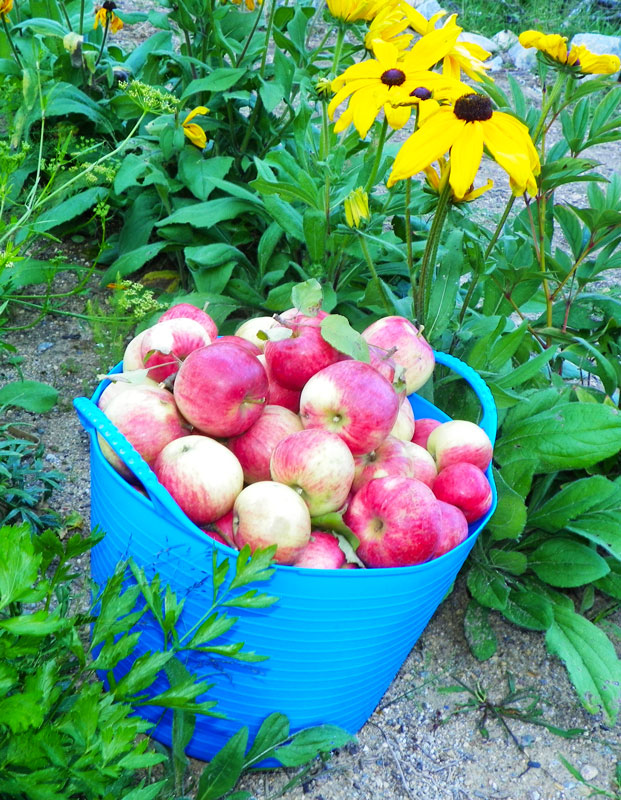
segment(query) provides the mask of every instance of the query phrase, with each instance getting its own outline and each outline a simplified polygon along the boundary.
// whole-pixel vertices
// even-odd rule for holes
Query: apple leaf
[[[357,360],[369,363],[370,360],[368,344],[359,333],[355,330],[344,316],[337,314],[330,314],[321,321],[321,333],[325,341],[341,352],[346,354]]]
[[[323,292],[320,283],[315,279],[310,279],[306,281],[295,285],[292,289],[291,295],[293,305],[303,314],[307,316],[316,316],[321,307],[323,299]]]

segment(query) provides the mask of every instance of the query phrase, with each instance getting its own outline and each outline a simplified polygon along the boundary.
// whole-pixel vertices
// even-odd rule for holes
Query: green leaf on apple
[[[370,359],[369,352],[369,346],[360,333],[355,330],[344,316],[337,314],[330,314],[321,321],[321,333],[324,340],[341,352],[357,360],[369,363]]]
[[[323,293],[321,285],[317,280],[313,278],[301,283],[297,284],[292,288],[291,294],[293,306],[306,316],[316,316],[321,307],[323,299]]]

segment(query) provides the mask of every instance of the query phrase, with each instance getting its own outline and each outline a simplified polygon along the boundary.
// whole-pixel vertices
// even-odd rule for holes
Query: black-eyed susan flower
[[[404,32],[409,26],[409,22],[400,6],[394,7],[388,6],[384,10],[380,11],[370,23],[368,32],[365,37],[365,46],[368,51],[373,51],[373,44],[374,40],[379,39],[393,44],[400,50],[405,50],[410,44],[413,36]]]
[[[569,67],[575,72],[589,74],[613,74],[621,69],[621,63],[619,57],[612,55],[601,55],[592,53],[585,45],[574,45],[568,52],[567,43],[567,38],[558,34],[547,34],[534,30],[526,30],[519,35],[519,43],[526,48],[535,48],[542,53],[553,66],[558,65]]]
[[[450,160],[442,156],[438,161],[438,171],[432,166],[425,167],[423,171],[425,175],[426,182],[429,187],[434,193],[439,194],[449,177],[450,169]],[[493,188],[493,180],[488,179],[484,185],[475,189],[473,184],[467,193],[462,197],[457,199],[453,193],[453,201],[457,203],[471,202],[479,197],[486,192]]]
[[[450,172],[449,181],[455,197],[462,200],[471,190],[485,147],[497,163],[508,173],[513,193],[517,195],[527,192],[532,195],[536,194],[537,188],[535,177],[540,171],[539,157],[525,125],[509,114],[493,111],[490,99],[484,95],[468,94],[458,99],[453,107],[443,106],[406,140],[397,154],[388,182],[388,186],[422,171],[450,151]]]
[[[0,0],[0,17],[6,21],[9,14],[13,7],[13,0]]]
[[[459,28],[447,30],[441,29],[424,36],[407,53],[402,54],[395,45],[377,39],[373,44],[375,58],[353,65],[331,82],[335,95],[327,109],[331,119],[337,107],[349,98],[349,103],[335,124],[335,132],[343,132],[352,122],[362,138],[366,135],[373,122],[383,108],[388,124],[394,129],[401,129],[407,122],[411,113],[410,93],[420,87],[425,87],[445,99],[453,99],[468,91],[467,87],[428,69],[440,60],[453,45],[459,32]]]
[[[205,115],[209,113],[209,109],[203,106],[198,106],[189,113],[183,122],[182,126],[185,136],[189,139],[191,143],[202,149],[205,148],[207,139],[205,131],[196,123],[192,122],[193,118],[198,115]]]
[[[361,186],[350,192],[344,201],[344,208],[346,220],[348,226],[358,228],[362,219],[366,220],[370,219],[368,195]]]
[[[379,13],[389,7],[394,7],[398,4],[399,0],[327,0],[328,9],[332,16],[345,22],[353,22],[361,20],[371,20]]]
[[[101,7],[97,8],[95,15],[93,28],[95,29],[100,25],[105,31],[106,27],[112,33],[116,33],[123,28],[123,21],[114,13],[114,9],[118,6],[111,0],[106,0]]]

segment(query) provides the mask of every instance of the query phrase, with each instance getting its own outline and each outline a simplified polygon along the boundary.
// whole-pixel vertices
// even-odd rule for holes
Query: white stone
[[[511,61],[517,69],[524,70],[532,70],[537,64],[536,48],[525,48],[518,42],[508,50],[508,55]]]
[[[591,781],[596,778],[599,773],[598,768],[588,764],[580,769],[580,773],[586,781]]]
[[[518,42],[518,36],[513,31],[506,29],[498,32],[491,38],[496,44],[498,49],[503,50],[507,50],[517,42]]]
[[[493,58],[488,60],[484,62],[488,68],[489,73],[493,73],[498,72],[504,69],[504,62],[502,57],[499,55]]]
[[[458,36],[458,40],[475,44],[492,53],[495,53],[499,48],[495,42],[488,38],[482,35],[470,32],[463,32]]]
[[[425,17],[429,19],[437,13],[443,9],[437,1],[438,0],[424,0],[420,5],[416,6],[417,10]]]

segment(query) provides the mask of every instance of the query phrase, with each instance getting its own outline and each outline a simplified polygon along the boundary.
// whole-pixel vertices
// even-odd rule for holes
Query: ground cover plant
[[[584,707],[614,722],[619,712],[621,669],[614,644],[620,632],[609,620],[621,601],[621,416],[621,305],[618,285],[608,277],[621,266],[621,178],[601,169],[591,149],[620,140],[618,59],[572,48],[554,31],[523,31],[521,42],[537,49],[542,105],[533,108],[511,75],[505,92],[485,74],[486,52],[458,41],[459,20],[445,16],[434,24],[399,3],[329,2],[325,11],[309,3],[258,5],[183,1],[143,14],[125,13],[109,1],[96,11],[79,2],[10,4],[0,5],[0,75],[5,139],[0,148],[0,290],[4,317],[24,303],[50,314],[63,312],[63,297],[51,289],[59,264],[49,255],[51,243],[70,237],[82,242],[99,280],[119,297],[136,281],[164,307],[180,297],[208,308],[224,332],[232,332],[240,319],[286,308],[294,285],[314,278],[322,284],[324,309],[345,316],[358,331],[382,315],[399,314],[413,319],[434,347],[457,356],[479,371],[491,388],[501,418],[495,457],[499,510],[478,540],[466,570],[471,602],[465,614],[466,633],[477,658],[489,658],[497,649],[489,612],[544,635],[550,652],[562,659]],[[484,150],[507,174],[508,198],[491,225],[476,220],[477,200],[489,186],[476,178]],[[454,416],[477,418],[476,403],[450,373],[438,370],[431,399]],[[156,30],[143,44],[127,52],[114,42],[119,29],[147,19]],[[564,200],[566,187],[585,187],[582,203]],[[91,305],[84,314],[105,327],[105,312]],[[48,283],[44,299],[29,286]],[[74,265],[79,293],[85,275]]]

